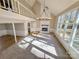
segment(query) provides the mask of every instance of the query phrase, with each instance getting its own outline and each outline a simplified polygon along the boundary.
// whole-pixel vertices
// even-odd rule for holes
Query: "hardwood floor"
[[[27,48],[25,50],[20,48],[20,47],[17,46],[15,43],[15,41],[14,41],[14,37],[10,35],[7,35],[0,37],[0,52],[2,52],[3,51],[3,53],[1,54],[2,59],[11,59],[11,56],[13,56],[13,59],[40,59],[38,58],[30,52],[33,47],[35,47],[34,45],[30,44],[29,47]],[[57,39],[52,33],[51,35],[45,34],[44,36],[43,34],[39,34],[37,37],[35,37],[36,40],[40,42],[48,42],[44,44],[50,45],[48,45],[54,47],[57,54],[57,56],[53,54],[51,54],[39,48],[38,48],[40,51],[45,52],[47,54],[55,58],[55,59],[71,59],[71,57],[67,54],[66,50],[62,46],[58,40]],[[23,40],[24,37],[17,36],[17,40],[19,42],[20,40]],[[8,52],[8,55],[5,54]],[[6,48],[10,47],[9,49]],[[15,45],[13,45],[14,43]],[[32,58],[33,56],[34,58]],[[40,36],[38,37],[38,36]],[[4,57],[6,57],[4,58]],[[18,57],[16,58],[16,57]],[[13,46],[12,46],[13,45]],[[11,46],[11,47],[10,46]],[[37,48],[37,47],[36,48]],[[21,57],[21,58],[20,58]]]
[[[0,39],[0,52],[1,52],[9,47],[14,44],[15,44],[14,36],[8,35],[3,35],[5,36],[1,36]],[[17,36],[17,41],[19,42],[22,38],[23,37]]]

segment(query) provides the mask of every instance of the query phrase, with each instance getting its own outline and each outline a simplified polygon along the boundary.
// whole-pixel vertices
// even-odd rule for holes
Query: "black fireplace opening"
[[[48,31],[48,28],[42,28],[42,31]]]

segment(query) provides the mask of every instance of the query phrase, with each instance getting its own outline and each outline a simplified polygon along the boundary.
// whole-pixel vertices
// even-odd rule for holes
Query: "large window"
[[[74,9],[76,10],[73,10],[58,17],[57,30],[58,35],[63,38],[63,40],[67,42],[70,46],[71,47],[72,47],[77,51],[79,51],[79,10],[78,9]]]

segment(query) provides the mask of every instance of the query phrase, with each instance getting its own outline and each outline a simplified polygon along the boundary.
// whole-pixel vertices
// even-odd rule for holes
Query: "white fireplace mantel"
[[[50,25],[50,20],[40,20],[40,32],[43,33],[49,33]],[[44,31],[43,28],[47,28],[47,31]]]

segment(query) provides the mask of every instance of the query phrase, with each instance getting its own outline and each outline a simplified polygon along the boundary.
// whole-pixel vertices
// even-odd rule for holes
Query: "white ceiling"
[[[31,6],[33,6],[35,2],[35,0],[26,0],[27,3]]]
[[[62,12],[70,6],[76,2],[79,1],[79,0],[45,0],[46,7],[47,5],[51,11],[54,15],[57,15]],[[42,4],[44,0],[37,0]]]

